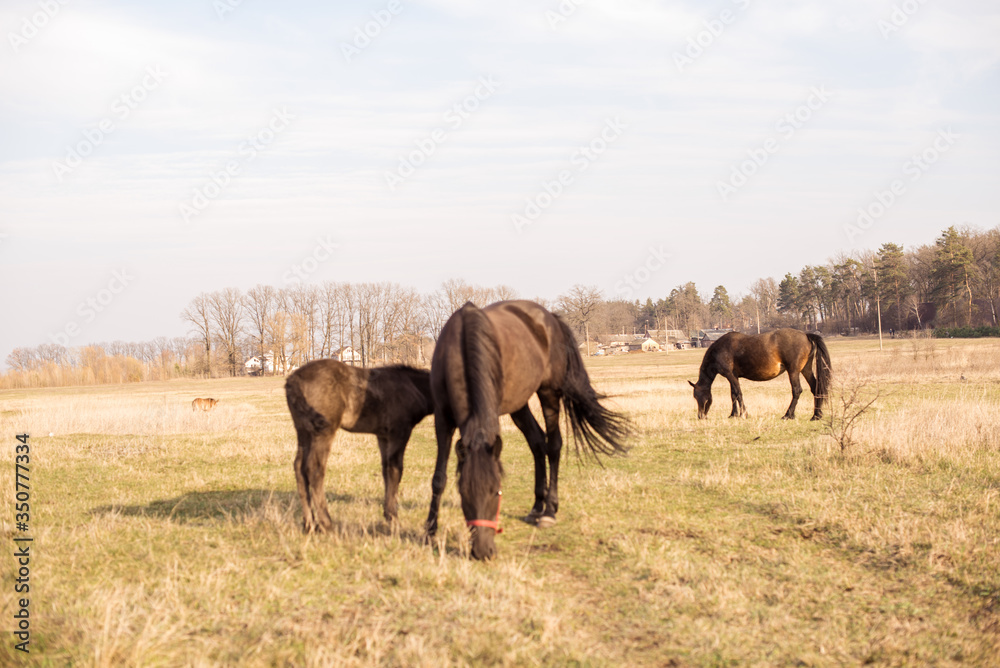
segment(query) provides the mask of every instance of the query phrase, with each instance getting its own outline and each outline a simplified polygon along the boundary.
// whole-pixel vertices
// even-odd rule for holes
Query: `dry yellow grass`
[[[373,438],[341,433],[335,442],[326,484],[336,528],[332,535],[303,537],[291,463],[295,446],[280,379],[176,381],[129,386],[0,392],[0,433],[8,466],[0,467],[0,488],[13,490],[13,433],[32,433],[32,655],[24,657],[3,640],[0,662],[88,665],[718,665],[991,664],[1000,650],[1000,344],[989,341],[891,341],[881,354],[873,341],[830,342],[839,387],[866,380],[884,395],[856,424],[855,443],[843,452],[821,423],[810,423],[811,396],[804,392],[796,422],[780,421],[790,397],[786,379],[744,385],[749,419],[728,420],[728,385],[718,381],[711,418],[699,422],[687,380],[695,378],[701,351],[595,359],[589,365],[595,384],[632,418],[638,431],[629,457],[606,460],[604,468],[564,455],[559,524],[546,532],[517,521],[532,503],[532,462],[518,432],[504,419],[505,500],[498,559],[486,564],[469,561],[466,533],[453,484],[448,486],[438,540],[428,547],[421,540],[434,455],[432,420],[419,424],[407,454],[398,527],[388,528],[381,519],[382,482]],[[11,558],[3,558],[0,604],[8,621],[14,606]],[[0,497],[0,530],[8,541],[14,536],[12,492]],[[212,413],[192,413],[189,400],[202,395],[223,399]]]

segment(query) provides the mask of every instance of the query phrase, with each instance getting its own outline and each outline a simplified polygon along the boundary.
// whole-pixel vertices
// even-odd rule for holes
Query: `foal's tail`
[[[288,377],[285,386],[286,398],[291,415],[296,428],[304,430],[312,434],[317,434],[329,428],[331,424],[327,419],[310,405],[304,394],[302,387],[303,381],[296,372]]]
[[[567,368],[566,377],[562,387],[563,397],[563,407],[569,419],[576,444],[583,442],[595,458],[599,454],[610,455],[627,451],[624,441],[632,433],[631,425],[628,418],[603,406],[598,402],[604,395],[598,395],[591,384],[579,351],[575,343],[575,336],[567,324],[559,316],[554,316],[561,328],[566,350]]]
[[[815,375],[816,379],[816,391],[815,395],[820,405],[824,399],[829,398],[829,392],[832,379],[832,368],[830,355],[824,340],[819,334],[807,333],[808,340],[813,344],[816,369]]]

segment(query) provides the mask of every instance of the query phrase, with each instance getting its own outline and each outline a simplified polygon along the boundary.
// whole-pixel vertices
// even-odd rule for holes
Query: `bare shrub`
[[[841,454],[845,452],[855,443],[854,432],[858,419],[870,410],[884,393],[882,387],[868,379],[859,378],[842,382],[830,400],[830,407],[825,425],[828,433],[840,447]]]

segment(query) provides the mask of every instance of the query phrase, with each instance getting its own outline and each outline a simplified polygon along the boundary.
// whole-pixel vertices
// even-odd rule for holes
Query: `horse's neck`
[[[714,381],[718,373],[714,363],[706,365],[703,365],[700,371],[699,376],[698,385],[706,385],[710,388]]]

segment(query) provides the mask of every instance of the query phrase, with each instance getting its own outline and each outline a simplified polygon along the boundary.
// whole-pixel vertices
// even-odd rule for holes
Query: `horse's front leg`
[[[438,525],[438,517],[441,499],[447,482],[447,466],[451,448],[451,443],[456,427],[443,415],[435,411],[435,430],[438,449],[434,474],[432,480],[432,497],[428,516],[425,526],[426,538],[432,538],[436,533]]]
[[[738,378],[734,375],[728,375],[727,378],[731,387],[732,410],[729,417],[732,418],[745,416],[746,412],[741,389]]]
[[[384,519],[393,525],[398,519],[398,490],[403,470],[403,460],[406,446],[410,435],[409,430],[402,433],[391,433],[385,436],[378,436],[378,442],[381,455],[383,476],[385,489],[384,506]]]
[[[513,422],[525,437],[534,459],[535,473],[535,502],[526,519],[527,522],[537,523],[544,511],[548,487],[545,458],[546,438],[544,434],[527,405],[510,414]]]

